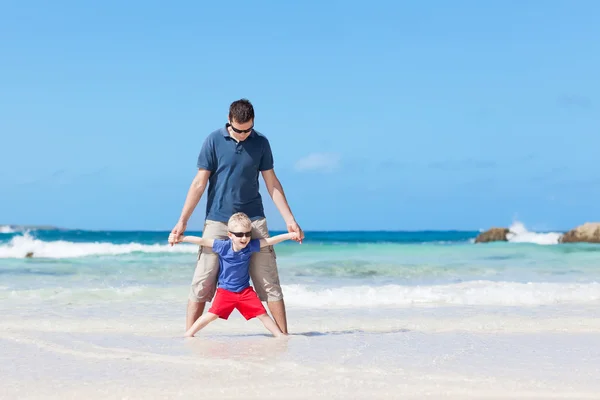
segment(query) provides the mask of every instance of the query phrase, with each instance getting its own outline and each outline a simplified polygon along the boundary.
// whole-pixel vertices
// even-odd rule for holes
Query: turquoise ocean
[[[478,231],[364,232],[306,232],[304,243],[287,242],[277,245],[276,250],[281,280],[288,305],[296,307],[321,308],[409,307],[417,305],[530,306],[561,304],[600,304],[600,246],[585,244],[558,244],[559,232],[534,233],[517,223],[513,225],[510,241],[486,244],[473,244]],[[167,244],[168,232],[57,230],[16,231],[3,226],[0,235],[0,297],[2,304],[14,306],[36,301],[73,305],[102,302],[137,301],[185,301],[196,259],[197,245],[180,244],[172,247]],[[28,252],[34,253],[32,258],[25,257]]]

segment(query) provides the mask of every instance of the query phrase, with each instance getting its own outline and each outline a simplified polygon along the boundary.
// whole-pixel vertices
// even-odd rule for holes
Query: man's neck
[[[227,129],[228,132],[230,137],[238,143],[240,142],[235,136],[231,128],[231,127],[228,126]]]

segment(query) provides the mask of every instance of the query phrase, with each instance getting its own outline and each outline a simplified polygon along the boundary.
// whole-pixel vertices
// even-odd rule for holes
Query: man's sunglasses
[[[244,237],[244,236],[250,238],[252,232],[234,232],[230,231],[230,233],[239,238]]]
[[[234,127],[231,124],[227,123],[227,126],[230,127],[235,132],[239,134],[245,134],[251,132],[253,129],[253,125],[251,128],[244,130],[238,129]]]

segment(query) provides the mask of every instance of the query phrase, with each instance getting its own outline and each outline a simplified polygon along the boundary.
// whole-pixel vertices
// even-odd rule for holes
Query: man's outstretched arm
[[[179,220],[171,232],[171,233],[177,238],[184,233],[187,226],[187,223],[204,192],[207,186],[211,171],[199,169],[190,186],[186,198]],[[172,245],[175,243],[168,242]]]
[[[262,175],[269,194],[279,211],[287,225],[288,232],[296,232],[298,235],[298,239],[293,239],[301,242],[304,237],[304,233],[296,221],[293,215],[285,196],[283,188],[273,169],[262,171]]]

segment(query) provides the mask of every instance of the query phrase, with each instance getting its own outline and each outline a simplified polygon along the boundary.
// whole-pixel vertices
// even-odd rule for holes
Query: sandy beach
[[[468,308],[424,309],[420,318],[398,309],[373,310],[359,313],[350,310],[330,310],[326,312],[290,310],[293,331],[289,338],[280,340],[270,337],[256,321],[246,322],[240,315],[233,315],[229,321],[217,321],[191,340],[180,337],[182,319],[175,316],[156,318],[159,314],[133,308],[117,315],[117,310],[108,310],[102,317],[82,319],[76,311],[63,310],[52,315],[39,314],[40,319],[9,317],[0,322],[1,391],[6,399],[138,399],[204,397],[230,399],[261,399],[275,397],[294,399],[387,399],[391,398],[512,399],[596,399],[600,390],[600,324],[597,313],[591,310],[572,318],[556,312],[517,315],[507,308],[485,313]]]

